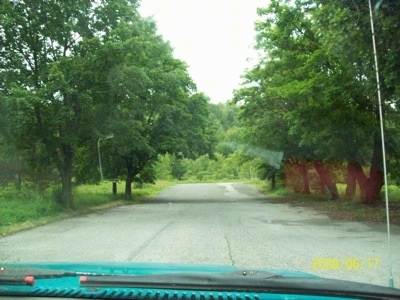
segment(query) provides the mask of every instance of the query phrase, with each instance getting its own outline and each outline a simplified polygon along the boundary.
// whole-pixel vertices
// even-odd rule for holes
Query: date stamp
[[[312,259],[311,270],[316,271],[335,271],[340,270],[357,271],[370,269],[369,270],[377,269],[380,262],[380,258],[376,257],[369,257],[365,258],[351,257],[342,258],[336,257],[316,257]]]

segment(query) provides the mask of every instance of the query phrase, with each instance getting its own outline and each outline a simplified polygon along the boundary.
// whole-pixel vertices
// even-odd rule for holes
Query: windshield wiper
[[[92,287],[129,287],[173,289],[213,291],[257,292],[272,293],[300,294],[307,295],[359,297],[369,299],[396,298],[400,298],[400,290],[386,287],[353,282],[315,277],[289,277],[262,271],[236,271],[229,273],[207,274],[198,273],[184,274],[169,274],[138,276],[82,276],[80,280],[81,286]]]
[[[123,287],[132,286],[146,288],[171,288],[171,287],[190,290],[206,289],[211,290],[232,289],[239,290],[244,289],[249,290],[257,287],[260,288],[266,280],[284,277],[280,274],[276,274],[265,271],[251,271],[239,270],[234,272],[222,273],[178,273],[134,276],[118,275],[101,275],[95,274],[80,276],[80,284],[83,286],[97,287],[104,286]]]
[[[44,269],[38,268],[23,268],[25,267],[10,268],[0,267],[0,285],[25,285],[32,286],[35,284],[35,280],[40,279],[52,279],[57,278],[76,277],[89,275],[99,275],[96,274],[80,272],[75,272],[59,270]],[[99,274],[100,276],[105,274]]]
[[[275,293],[347,297],[358,297],[364,299],[400,299],[400,290],[386,287],[333,279],[327,279],[318,277],[288,276],[262,271],[254,271],[240,270],[232,272],[218,273],[178,273],[147,275],[120,275],[48,270],[28,270],[20,269],[14,271],[14,275],[0,275],[0,285],[10,284],[35,285],[35,279],[50,279],[70,277],[76,277],[77,288],[132,288],[165,289],[203,291],[244,292]]]

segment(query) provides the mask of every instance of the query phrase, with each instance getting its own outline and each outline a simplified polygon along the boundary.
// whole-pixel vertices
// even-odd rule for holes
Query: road
[[[176,185],[164,191],[146,203],[120,207],[109,210],[57,222],[9,236],[0,238],[0,262],[69,261],[87,262],[92,261],[157,262],[226,265],[249,268],[289,269],[307,272],[331,278],[345,279],[382,285],[388,285],[388,250],[385,226],[352,222],[333,221],[325,215],[308,208],[292,207],[286,204],[270,203],[268,199],[249,186],[241,183],[219,183],[217,184],[186,184]],[[400,228],[392,226],[393,267],[395,286],[400,285]],[[324,264],[332,262],[341,264],[332,266],[330,270],[324,270]],[[313,267],[316,262],[324,263]]]

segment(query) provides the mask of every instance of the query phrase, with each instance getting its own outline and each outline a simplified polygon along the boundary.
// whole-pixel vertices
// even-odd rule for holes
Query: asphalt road
[[[242,268],[250,268],[287,269],[307,272],[332,278],[344,279],[383,285],[388,284],[388,253],[386,227],[382,225],[334,221],[325,215],[310,209],[268,202],[268,198],[260,194],[254,189],[247,185],[239,183],[221,183],[217,184],[188,184],[176,185],[164,191],[156,197],[143,204],[119,207],[110,210],[65,220],[9,236],[0,238],[0,262],[75,261],[83,262],[92,261],[153,262],[223,265],[232,265]],[[392,252],[395,287],[400,287],[400,228],[392,226]]]

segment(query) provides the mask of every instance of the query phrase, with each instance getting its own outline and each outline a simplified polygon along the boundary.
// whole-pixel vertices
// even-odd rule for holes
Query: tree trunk
[[[132,177],[128,175],[126,179],[125,188],[125,198],[128,200],[132,199],[132,186],[133,178],[130,178]]]
[[[295,193],[309,194],[311,193],[308,172],[308,167],[307,163],[299,161],[294,160],[290,160],[285,163],[284,178],[286,186],[292,188]]]
[[[271,188],[272,190],[276,189],[276,170],[273,170],[271,176]]]
[[[290,188],[296,193],[300,193],[301,191],[301,183],[297,165],[297,162],[293,160],[288,160],[285,164],[284,177],[285,181],[285,185]]]
[[[361,192],[361,202],[365,204],[371,204],[379,200],[382,187],[384,182],[383,177],[383,166],[382,147],[380,133],[376,132],[374,135],[373,153],[372,155],[370,171],[369,177],[367,178],[362,169],[360,165],[358,164],[355,169],[356,178],[360,186]]]
[[[365,203],[369,204],[381,199],[380,198],[380,195],[382,187],[384,183],[383,176],[383,163],[382,146],[382,142],[381,137],[379,132],[374,133],[374,139],[373,152],[371,162],[370,175],[368,179],[367,178],[366,193],[362,196],[364,196],[361,200]]]
[[[352,167],[351,163],[348,163],[347,170],[346,186],[345,197],[346,199],[350,199],[354,197],[355,197],[357,181],[353,170],[353,165]]]
[[[380,195],[383,184],[383,175],[381,171],[374,166],[371,166],[370,171],[370,176],[367,181],[367,196],[362,199],[363,201],[364,202],[369,204],[377,201],[381,199]]]
[[[136,175],[134,171],[133,161],[131,157],[124,157],[126,164],[127,169],[127,173],[125,185],[125,198],[128,200],[132,199],[132,183],[135,176]]]
[[[132,199],[132,184],[134,179],[143,169],[147,161],[139,161],[139,163],[134,163],[134,161],[133,157],[129,156],[123,156],[124,159],[126,163],[127,170],[127,174],[125,188],[125,198],[128,199]]]
[[[63,206],[68,209],[72,209],[73,207],[72,187],[72,173],[67,170],[66,170],[61,174],[62,182],[62,196],[61,201]]]
[[[72,181],[73,169],[73,151],[71,147],[67,146],[63,146],[62,149],[63,156],[62,160],[62,164],[60,168],[60,172],[62,184],[62,191],[61,202],[64,207],[68,209],[72,209],[73,207]]]
[[[21,169],[20,156],[19,151],[17,151],[16,157],[17,161],[17,188],[19,191],[20,187],[21,189],[22,183]]]
[[[346,198],[350,198],[355,197],[355,195],[357,183],[359,184],[361,190],[361,194],[365,193],[365,191],[367,187],[367,179],[361,166],[360,163],[354,160],[349,162],[348,163],[347,172],[348,170],[347,177],[347,183],[345,196]]]
[[[317,161],[315,162],[314,163],[314,167],[319,176],[321,181],[321,185],[323,189],[327,188],[330,193],[332,201],[333,200],[339,199],[339,195],[336,184],[332,179],[332,175],[328,168],[324,168],[323,164],[321,161]]]
[[[112,191],[113,195],[116,195],[117,193],[117,183],[118,182],[114,181],[112,183]]]
[[[298,168],[302,178],[302,183],[303,183],[301,192],[304,194],[309,194],[311,193],[310,188],[308,172],[308,167],[306,163],[299,163],[298,166]]]

